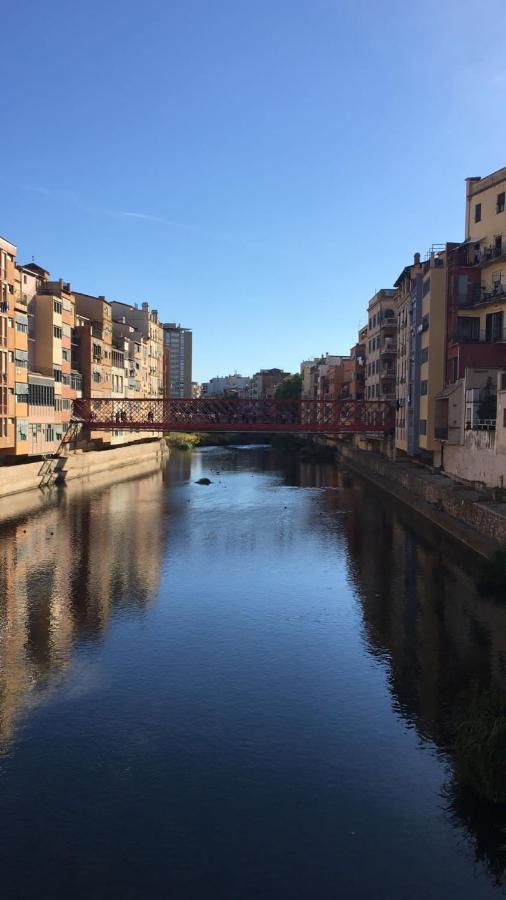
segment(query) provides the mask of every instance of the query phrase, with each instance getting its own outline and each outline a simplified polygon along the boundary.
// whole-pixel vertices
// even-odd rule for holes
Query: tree
[[[278,400],[300,399],[302,381],[300,374],[294,374],[286,377],[277,387],[275,393],[275,399]]]

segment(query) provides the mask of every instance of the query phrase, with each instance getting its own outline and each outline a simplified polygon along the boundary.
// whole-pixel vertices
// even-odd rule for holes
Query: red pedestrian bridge
[[[384,434],[392,431],[395,424],[395,407],[392,402],[379,400],[250,400],[235,398],[172,399],[166,398],[125,399],[119,398],[84,398],[73,402],[73,420],[92,430],[122,430],[172,432],[235,432],[333,434]]]

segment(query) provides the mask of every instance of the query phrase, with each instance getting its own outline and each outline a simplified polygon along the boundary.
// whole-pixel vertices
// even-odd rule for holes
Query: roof
[[[19,269],[30,272],[35,275],[44,276],[49,276],[50,272],[37,264],[33,262],[18,266]]]

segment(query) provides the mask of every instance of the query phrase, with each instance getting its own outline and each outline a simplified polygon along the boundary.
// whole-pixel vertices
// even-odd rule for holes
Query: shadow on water
[[[450,820],[462,826],[478,863],[483,864],[497,887],[506,884],[506,807],[479,795],[487,789],[478,778],[472,787],[456,775],[455,750],[460,729],[492,696],[506,698],[506,604],[479,591],[483,568],[480,560],[393,498],[344,470],[337,476],[343,491],[341,501],[349,511],[343,522],[348,551],[349,572],[362,608],[364,635],[371,653],[387,664],[389,685],[394,707],[405,720],[414,726],[423,741],[433,741],[449,761],[449,778],[442,796]],[[498,763],[495,775],[502,780],[502,795],[506,794],[506,752]],[[332,492],[326,498],[330,511],[337,504]]]

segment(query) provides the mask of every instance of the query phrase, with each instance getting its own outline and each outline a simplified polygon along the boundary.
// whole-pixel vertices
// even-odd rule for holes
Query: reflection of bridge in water
[[[183,431],[225,432],[232,431],[272,433],[385,434],[393,429],[395,421],[395,407],[391,402],[379,400],[249,400],[234,398],[169,399],[165,398],[147,399],[85,398],[74,401],[74,417],[86,427],[104,430],[123,429],[172,432]]]

